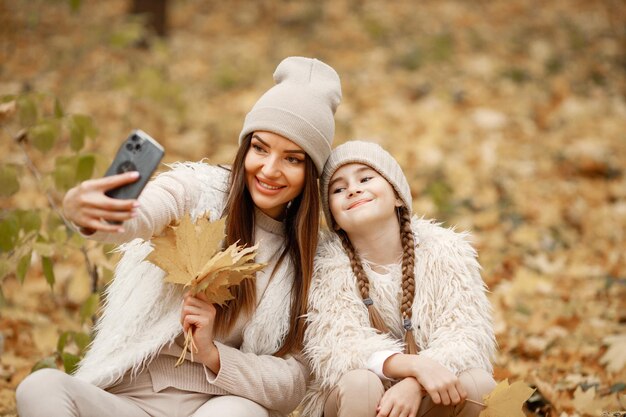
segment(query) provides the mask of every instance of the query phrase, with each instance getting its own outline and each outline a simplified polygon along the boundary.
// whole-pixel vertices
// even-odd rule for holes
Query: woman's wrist
[[[199,357],[200,361],[215,374],[219,373],[220,365],[220,360],[219,351],[217,347],[214,342],[211,342],[208,349],[204,353],[200,359]]]

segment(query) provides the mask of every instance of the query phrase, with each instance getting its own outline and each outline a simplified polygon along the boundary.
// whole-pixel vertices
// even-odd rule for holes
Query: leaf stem
[[[486,405],[480,402],[467,398],[466,399],[465,401],[481,406],[485,408],[487,407]]]

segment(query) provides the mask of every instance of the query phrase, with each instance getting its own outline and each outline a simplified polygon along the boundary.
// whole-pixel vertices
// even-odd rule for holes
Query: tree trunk
[[[148,27],[153,29],[159,36],[163,37],[167,35],[167,0],[132,0],[132,3],[130,12],[133,14],[139,14],[146,15],[146,23]]]

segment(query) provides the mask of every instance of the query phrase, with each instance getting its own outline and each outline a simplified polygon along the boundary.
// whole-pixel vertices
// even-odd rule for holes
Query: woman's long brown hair
[[[319,216],[319,204],[317,170],[308,154],[305,160],[305,177],[303,190],[288,206],[285,218],[285,248],[279,258],[275,271],[287,255],[293,266],[294,279],[291,294],[290,327],[281,347],[274,355],[282,356],[292,351],[301,349],[305,327],[305,315],[308,302],[308,292],[312,275],[314,258],[318,240]],[[226,225],[226,244],[230,245],[236,242],[249,246],[254,245],[254,203],[246,185],[244,162],[250,146],[252,135],[248,135],[242,142],[233,162],[226,204],[222,215],[227,216]],[[240,314],[251,315],[256,307],[256,289],[254,280],[246,279],[232,290],[234,299],[229,301],[224,308],[218,308],[216,318],[216,334],[225,334],[233,327]]]

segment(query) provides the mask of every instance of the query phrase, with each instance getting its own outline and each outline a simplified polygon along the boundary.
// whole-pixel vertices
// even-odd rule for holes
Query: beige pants
[[[132,379],[125,377],[121,382],[110,388],[104,390],[84,381],[54,369],[43,369],[28,376],[18,387],[16,393],[18,414],[22,417],[158,417],[268,417],[269,413],[264,407],[250,400],[235,396],[214,396],[207,394],[184,391],[171,387],[158,392],[154,392],[149,372],[145,371]]]
[[[326,401],[324,411],[324,417],[376,417],[376,409],[385,391],[379,376],[368,370],[360,369],[349,372],[341,378],[338,384],[330,393]],[[417,415],[421,417],[477,417],[483,408],[480,406],[466,401],[455,406],[436,405],[428,395],[423,397]],[[484,370],[478,369],[472,369],[459,374],[460,381],[467,393],[467,398],[483,403],[482,396],[490,392],[496,385],[492,376]]]

